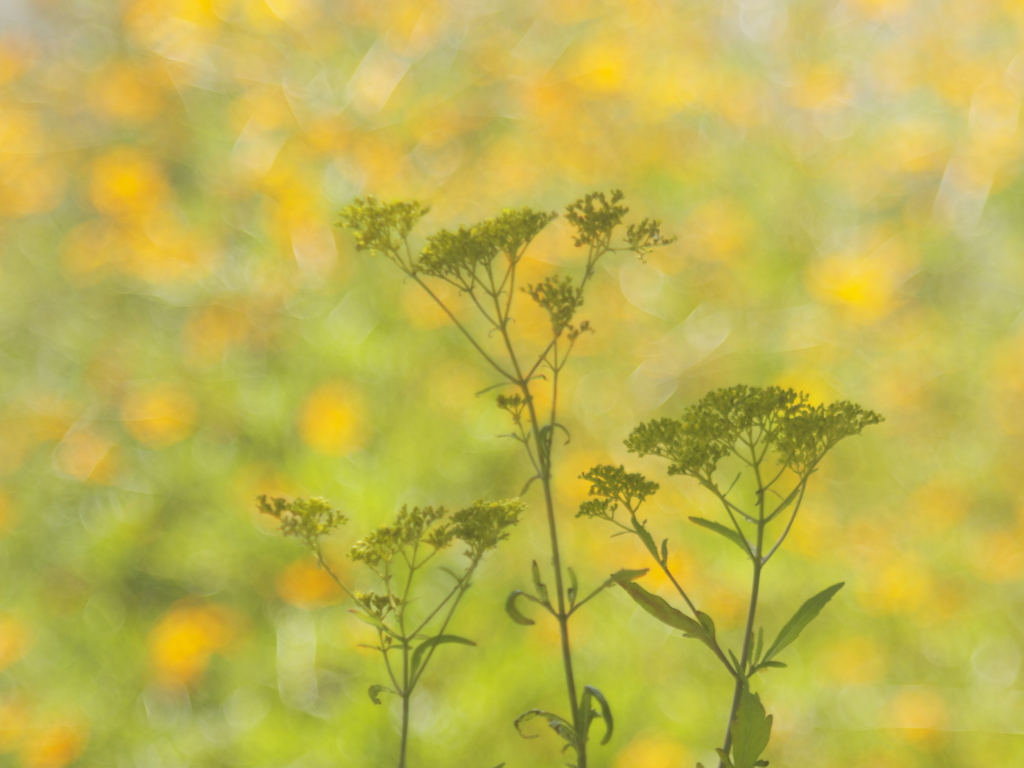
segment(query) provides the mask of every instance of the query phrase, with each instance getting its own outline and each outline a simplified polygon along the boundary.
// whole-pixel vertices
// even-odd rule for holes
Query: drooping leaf
[[[473,641],[456,635],[443,634],[429,638],[419,645],[413,652],[411,663],[412,675],[414,676],[419,669],[424,653],[437,646],[442,644],[453,643],[474,646],[477,644]]]
[[[541,717],[545,719],[548,726],[567,742],[569,746],[576,747],[576,737],[572,725],[564,718],[548,711],[537,709],[532,709],[516,718],[513,725],[523,738],[536,738],[537,734],[530,735],[523,732],[521,727],[522,723],[526,722],[536,717]]]
[[[844,581],[831,586],[807,600],[797,611],[782,629],[764,656],[765,661],[770,660],[782,650],[796,640],[804,628],[819,614],[822,609],[844,585]]]
[[[371,685],[368,690],[369,696],[374,703],[379,705],[382,703],[379,697],[379,693],[388,693],[398,695],[396,691],[388,687],[381,685]]]
[[[733,732],[732,755],[734,768],[755,768],[769,741],[773,717],[766,714],[758,694],[751,693],[748,686],[744,686],[741,695],[740,704],[732,725]]]
[[[506,600],[505,607],[506,612],[514,622],[526,626],[535,624],[534,620],[528,618],[519,611],[515,603],[518,597],[530,598],[531,597],[521,590],[514,590]]]
[[[592,716],[591,699],[596,699],[601,709],[600,716],[604,721],[606,730],[601,745],[607,744],[613,733],[613,720],[611,711],[607,701],[601,692],[594,687],[589,685],[584,687],[580,707],[584,721],[583,725],[584,737],[588,734]]]
[[[698,517],[691,516],[689,519],[694,523],[701,527],[705,528],[719,534],[735,544],[750,558],[750,548],[743,536],[735,530],[728,527],[717,522]]]

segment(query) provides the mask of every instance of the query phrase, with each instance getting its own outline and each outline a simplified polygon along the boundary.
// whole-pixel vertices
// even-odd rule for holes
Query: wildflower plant
[[[550,572],[546,577],[537,560],[532,563],[533,592],[514,591],[505,605],[511,619],[526,626],[535,622],[520,611],[523,600],[538,605],[557,622],[569,710],[568,716],[537,709],[520,716],[515,725],[534,717],[543,718],[575,754],[577,768],[586,768],[589,728],[597,718],[604,722],[606,743],[612,732],[612,713],[604,696],[593,686],[578,687],[572,659],[569,619],[586,601],[616,581],[608,580],[581,601],[576,576],[564,563],[559,545],[557,519],[552,486],[557,432],[567,432],[560,420],[558,398],[560,377],[580,336],[592,329],[588,320],[578,318],[588,285],[600,260],[610,252],[629,251],[642,258],[650,250],[673,241],[661,236],[659,221],[647,219],[628,225],[618,240],[627,211],[621,191],[591,193],[566,207],[565,217],[574,231],[574,246],[587,249],[582,273],[575,276],[550,276],[538,283],[522,285],[520,267],[528,247],[557,214],[527,209],[507,210],[495,218],[453,230],[441,230],[427,237],[418,254],[410,244],[410,233],[429,208],[414,202],[384,203],[372,197],[358,199],[341,211],[339,224],[353,233],[357,248],[384,256],[431,297],[499,379],[493,388],[506,390],[497,396],[497,406],[508,413],[514,429],[510,436],[520,443],[534,471],[523,492],[535,481],[541,486],[548,532]],[[549,318],[550,334],[538,348],[530,346],[515,330],[518,302],[524,296],[534,302]],[[450,306],[436,289],[440,283],[456,288],[461,306]],[[547,389],[543,411],[537,396],[541,388]],[[476,318],[463,321],[465,307]]]
[[[639,606],[662,622],[707,646],[735,681],[723,746],[717,750],[720,768],[751,768],[768,765],[761,757],[769,741],[772,721],[750,683],[757,672],[787,666],[778,658],[843,586],[843,582],[829,586],[803,603],[770,643],[766,643],[764,627],[755,627],[763,570],[789,535],[802,504],[809,481],[825,454],[840,441],[882,421],[879,415],[848,402],[811,406],[807,395],[788,388],[736,386],[711,392],[676,419],[662,418],[638,425],[625,442],[628,451],[639,456],[653,455],[668,460],[668,474],[692,477],[719,501],[726,523],[690,516],[691,522],[730,541],[751,564],[751,590],[739,653],[723,646],[711,615],[699,609],[670,570],[668,538],[658,543],[639,513],[642,505],[660,486],[638,473],[629,473],[623,466],[597,465],[580,476],[590,483],[589,499],[581,505],[577,516],[602,520],[620,529],[618,533],[635,535],[672,584],[685,606],[683,611],[629,579],[615,580]]]
[[[398,696],[401,701],[401,724],[398,767],[406,767],[411,696],[439,646],[446,644],[476,645],[474,641],[449,632],[449,626],[482,558],[509,535],[509,529],[517,523],[524,506],[518,499],[499,502],[479,501],[451,515],[444,507],[402,507],[394,521],[371,532],[352,547],[348,557],[369,569],[378,582],[376,591],[356,591],[340,579],[322,553],[321,538],[346,522],[346,518],[321,498],[287,500],[262,496],[258,500],[260,510],[278,519],[282,533],[301,539],[314,553],[320,566],[357,606],[351,612],[375,631],[375,642],[363,646],[381,653],[388,683],[369,686],[369,698],[380,705],[382,693]],[[423,579],[419,574],[436,556],[457,542],[464,546],[462,570],[441,565],[439,569],[453,580],[437,602],[427,606],[414,595],[414,585]]]

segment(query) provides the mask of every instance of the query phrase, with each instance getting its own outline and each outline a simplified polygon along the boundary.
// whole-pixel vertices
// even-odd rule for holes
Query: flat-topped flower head
[[[879,423],[883,420],[878,414],[845,401],[824,405],[810,406],[806,394],[778,387],[737,386],[715,390],[687,409],[679,419],[660,419],[638,425],[625,442],[627,450],[640,456],[656,455],[670,460],[669,474],[684,474],[707,480],[715,470],[720,460],[731,453],[744,457],[736,447],[771,449],[779,462],[802,475],[811,471],[824,454],[843,438],[859,434],[864,427]]]
[[[553,213],[541,212],[526,208],[507,210],[494,219],[488,219],[471,226],[462,226],[453,231],[442,229],[429,237],[416,265],[417,270],[431,276],[443,279],[466,291],[470,291],[479,283],[492,290],[498,289],[501,281],[491,270],[492,261],[501,253],[513,265],[522,257],[526,247],[547,224],[557,216]]]
[[[447,510],[443,507],[415,507],[411,509],[403,505],[393,523],[379,527],[354,545],[348,554],[352,560],[362,562],[374,568],[381,562],[389,563],[407,548],[423,542],[437,549],[441,549],[449,545],[453,536],[449,526],[437,524],[447,516]]]
[[[577,516],[610,518],[616,507],[609,502],[618,501],[633,511],[650,496],[657,492],[659,485],[646,479],[641,473],[627,473],[624,466],[598,465],[578,476],[591,483],[588,495],[600,498],[586,501],[581,506]]]
[[[525,504],[518,499],[495,502],[477,501],[472,505],[455,513],[451,518],[451,529],[453,536],[467,545],[466,555],[472,559],[478,559],[487,551],[496,547],[499,542],[508,538],[510,528],[518,522],[521,514],[525,508]]]

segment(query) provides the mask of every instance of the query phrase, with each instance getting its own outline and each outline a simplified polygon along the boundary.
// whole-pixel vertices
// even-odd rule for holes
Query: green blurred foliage
[[[555,209],[593,189],[622,188],[637,214],[659,217],[680,241],[640,262],[608,263],[580,313],[597,331],[581,340],[564,395],[572,441],[560,454],[567,559],[587,585],[644,561],[572,517],[588,486],[576,476],[594,463],[631,464],[621,442],[638,421],[677,414],[709,390],[739,382],[796,387],[821,402],[847,398],[886,415],[886,424],[834,451],[766,588],[775,606],[799,606],[808,584],[848,583],[807,637],[772,693],[772,764],[868,767],[1013,765],[1024,760],[1020,667],[1024,628],[1024,521],[1019,468],[1024,426],[1024,182],[1019,108],[1024,89],[1024,7],[1016,0],[914,0],[626,2],[465,0],[415,3],[384,0],[15,0],[0,7],[0,573],[0,763],[21,766],[306,766],[387,764],[393,758],[395,713],[365,700],[374,660],[353,648],[362,631],[305,552],[256,513],[256,494],[323,495],[351,519],[327,548],[341,569],[347,547],[405,503],[459,505],[517,494],[527,476],[491,398],[472,395],[493,383],[427,301],[331,226],[338,209],[357,195],[419,199],[432,206],[421,233],[489,217],[510,206]],[[557,764],[554,739],[519,740],[511,719],[558,694],[555,634],[510,624],[501,598],[526,582],[526,564],[543,548],[543,527],[531,510],[510,542],[481,568],[460,629],[481,644],[423,683],[413,750],[423,765]],[[693,764],[722,729],[730,680],[615,591],[604,594],[576,625],[577,663],[613,704],[616,738],[592,758],[614,768]],[[686,521],[707,503],[693,486],[632,461],[664,485],[649,513],[677,545],[677,569],[726,633],[739,627],[744,575],[720,543]],[[531,263],[539,281],[577,256],[564,221],[538,239]]]

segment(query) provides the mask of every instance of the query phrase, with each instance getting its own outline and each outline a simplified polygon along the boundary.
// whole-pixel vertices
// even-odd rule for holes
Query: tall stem
[[[755,450],[755,442],[752,435],[748,435],[747,443],[750,447],[751,453],[750,465],[753,470],[757,484],[757,497],[758,513],[756,542],[752,558],[753,572],[750,603],[745,629],[741,658],[734,689],[734,694],[729,716],[723,750],[727,756],[733,740],[733,722],[737,714],[743,690],[748,681],[748,669],[752,647],[752,640],[760,583],[761,572],[765,563],[762,557],[765,527],[767,523],[765,509],[765,499],[766,489],[760,473],[760,464],[765,454],[758,457]],[[724,768],[724,762],[720,761],[719,768]]]
[[[410,692],[404,691],[402,697],[402,711],[401,734],[400,750],[398,768],[405,768],[406,764],[406,753],[408,737],[409,709]]]
[[[538,417],[532,399],[529,395],[528,385],[524,382],[522,386],[529,410],[532,429],[539,456],[541,482],[544,494],[555,581],[557,604],[556,616],[559,626],[562,657],[567,690],[574,729],[580,736],[577,748],[577,768],[587,768],[585,734],[581,734],[581,725],[571,653],[571,648],[568,625],[569,616],[566,607],[565,593],[551,483],[551,432],[545,437],[541,433]]]
[[[757,559],[755,559],[750,602],[745,629],[743,648],[740,661],[740,665],[735,678],[734,694],[728,720],[723,750],[727,755],[731,746],[733,737],[732,725],[739,706],[743,689],[747,682],[747,671],[751,649],[751,639],[754,623],[759,590],[762,565],[760,561],[760,553],[764,528],[760,525],[758,531]],[[719,768],[723,768],[724,762],[719,762]]]

